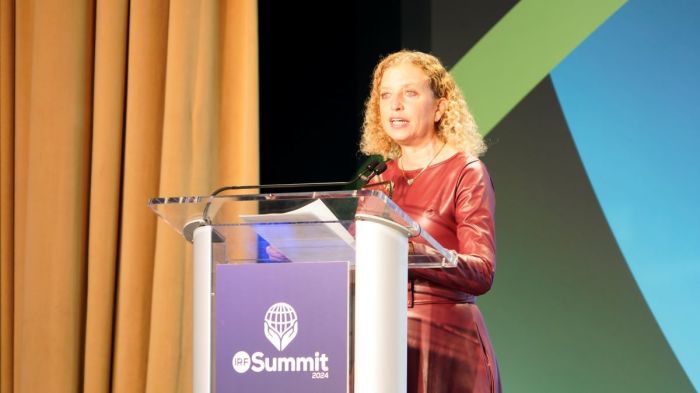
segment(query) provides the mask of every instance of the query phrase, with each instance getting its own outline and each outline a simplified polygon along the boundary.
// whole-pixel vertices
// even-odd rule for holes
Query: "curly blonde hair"
[[[450,74],[435,56],[421,52],[415,51],[402,50],[389,55],[380,61],[374,69],[370,95],[365,103],[365,110],[360,147],[361,152],[368,155],[380,155],[384,157],[394,159],[401,155],[400,147],[390,138],[381,125],[379,102],[380,95],[379,88],[385,70],[393,66],[404,63],[409,63],[421,68],[429,79],[431,90],[436,98],[445,98],[447,103],[445,114],[438,121],[436,132],[438,138],[456,149],[471,155],[479,156],[486,152],[486,146],[461,92]]]

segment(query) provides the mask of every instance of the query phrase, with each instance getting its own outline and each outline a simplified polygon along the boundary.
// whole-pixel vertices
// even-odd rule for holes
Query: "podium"
[[[354,392],[406,393],[407,335],[407,291],[408,269],[435,268],[453,268],[457,261],[456,254],[445,249],[404,212],[385,193],[375,190],[344,191],[154,198],[149,201],[149,207],[193,245],[193,392],[198,393],[216,392],[216,322],[215,301],[218,291],[216,272],[228,265],[264,264],[270,269],[289,267],[288,263],[306,263],[333,261],[346,261],[352,285],[347,292],[355,294],[350,303],[349,313],[354,316],[353,342],[346,341],[350,353],[354,348],[352,371],[348,385],[354,385]],[[408,239],[428,245],[425,254],[408,254]],[[296,390],[287,386],[287,392]]]

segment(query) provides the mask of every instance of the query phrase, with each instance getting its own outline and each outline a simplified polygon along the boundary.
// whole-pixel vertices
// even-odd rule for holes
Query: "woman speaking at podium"
[[[497,362],[482,316],[475,302],[476,297],[491,289],[495,271],[495,195],[485,164],[477,158],[487,150],[465,101],[454,80],[436,57],[421,52],[400,51],[383,58],[374,69],[371,91],[366,103],[361,145],[362,152],[369,155],[381,155],[387,160],[388,169],[376,181],[393,183],[391,199],[415,220],[442,245],[459,256],[458,267],[451,269],[419,269],[410,271],[408,288],[408,392],[428,393],[501,392]],[[425,253],[427,245],[409,242],[409,252]]]

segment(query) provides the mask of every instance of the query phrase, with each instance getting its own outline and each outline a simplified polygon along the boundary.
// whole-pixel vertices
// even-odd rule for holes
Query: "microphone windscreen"
[[[374,168],[373,171],[375,175],[378,175],[386,171],[387,167],[386,163],[380,160]]]

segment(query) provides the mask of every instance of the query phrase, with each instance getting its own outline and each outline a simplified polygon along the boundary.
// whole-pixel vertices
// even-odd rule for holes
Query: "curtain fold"
[[[259,101],[258,90],[257,3],[252,1],[222,2],[222,9],[220,13],[220,40],[218,49],[221,54],[220,124],[221,132],[218,149],[220,160],[217,166],[219,172],[217,178],[218,185],[244,184],[249,185],[259,184],[259,134],[258,105]],[[224,220],[229,220],[238,214],[255,213],[256,206],[250,204],[243,207],[221,209],[218,215]],[[228,258],[235,259],[245,256],[243,252],[227,248]],[[254,235],[249,234],[250,238],[239,240],[249,242],[255,241]]]
[[[65,8],[60,2],[28,2],[17,2],[16,68],[15,137],[15,204],[14,345],[14,391],[41,392],[47,386],[59,386],[67,391],[77,391],[80,387],[84,306],[89,160],[92,78],[92,9],[86,2]],[[42,370],[41,378],[37,378],[37,370]]]
[[[156,220],[146,206],[148,198],[158,194],[165,89],[168,21],[169,6],[168,1],[157,0],[146,2],[130,2],[129,37],[127,67],[127,97],[126,101],[120,235],[116,308],[112,385],[112,392],[143,392],[145,384],[149,338]]]
[[[183,0],[170,2],[166,91],[162,145],[161,174],[158,194],[163,195],[207,195],[212,188],[211,176],[215,169],[215,154],[210,154],[213,150],[213,142],[217,139],[216,108],[211,97],[216,97],[218,89],[218,79],[212,66],[216,61],[216,53],[210,49],[215,46],[216,34],[211,33],[217,28],[212,16],[216,10],[206,1]],[[191,339],[183,335],[187,297],[191,296],[190,254],[191,250],[173,230],[160,220],[157,227],[156,240],[151,341],[149,347],[149,359],[147,392],[178,392],[191,386],[191,376],[180,379],[180,374],[192,375],[184,360],[192,354],[184,352],[184,344]],[[176,325],[178,329],[167,329]]]
[[[97,3],[95,15],[94,93],[92,99],[93,112],[92,131],[88,249],[86,323],[84,342],[84,363],[88,366],[84,368],[83,383],[85,392],[105,393],[110,391],[110,384],[113,344],[115,300],[120,213],[125,96],[128,19],[128,2],[115,0]]]
[[[14,11],[13,2],[9,0],[0,0],[0,392],[10,392],[13,385],[13,356],[14,352],[13,333],[13,326],[14,306],[13,302],[14,282],[14,163]]]
[[[24,1],[0,0],[0,255],[0,392],[191,392],[191,247],[147,207],[148,198],[159,196],[202,195],[223,184],[258,183],[257,12],[255,1],[174,0],[93,2],[89,1]]]

